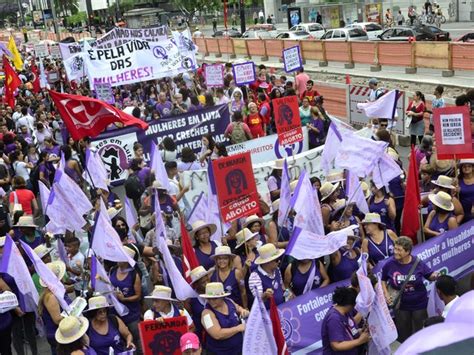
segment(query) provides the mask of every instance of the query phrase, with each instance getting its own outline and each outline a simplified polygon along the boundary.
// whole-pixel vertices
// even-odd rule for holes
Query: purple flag
[[[36,310],[38,305],[39,297],[38,293],[31,277],[27,266],[18,248],[9,235],[7,233],[3,249],[3,253],[0,266],[0,273],[4,273],[9,275],[13,278],[18,289],[21,294],[19,301],[20,306],[24,312],[32,312]]]
[[[361,257],[361,265],[356,273],[358,278],[360,291],[357,297],[356,302],[356,308],[360,314],[361,313],[363,317],[367,317],[371,309],[375,296],[375,292],[373,288],[370,280],[367,276],[367,264],[368,254],[364,252]]]
[[[86,222],[83,217],[83,215],[88,213],[93,207],[87,197],[76,183],[66,174],[59,169],[56,172],[53,186],[48,199],[48,205],[46,208],[46,213],[54,223],[57,227],[58,225],[63,234],[66,230],[75,231],[81,231]]]
[[[157,233],[157,236],[156,236],[158,248],[162,254],[163,260],[177,298],[182,301],[183,301],[189,298],[194,298],[198,296],[196,293],[183,277],[181,273],[178,269],[171,255],[166,242],[165,238],[160,238]]]
[[[281,181],[280,196],[280,201],[278,213],[278,226],[285,226],[286,224],[287,216],[289,211],[291,195],[290,182],[291,179],[289,174],[287,161],[285,158],[284,162]]]
[[[138,220],[135,208],[130,203],[129,199],[125,196],[125,215],[127,224],[130,230],[138,223]]]
[[[431,289],[429,293],[428,303],[427,308],[427,312],[429,317],[437,316],[441,316],[444,310],[445,306],[444,302],[442,301],[437,292],[435,284],[434,283],[431,285]]]
[[[0,42],[0,57],[4,55],[11,58],[13,57],[13,55],[10,51],[5,44],[6,43]]]
[[[157,146],[153,140],[152,142],[150,164],[151,168],[154,172],[156,180],[159,181],[161,185],[169,191],[171,187],[170,186],[167,173],[159,150]]]
[[[313,188],[308,175],[304,169],[301,174],[296,188],[290,202],[290,208],[292,207],[295,211],[297,213],[294,221],[294,226],[298,227],[304,230],[320,235],[325,235],[324,228],[319,200]]]
[[[91,258],[91,285],[93,290],[100,293],[104,295],[110,304],[113,305],[118,314],[121,316],[127,315],[129,312],[128,308],[121,303],[117,298],[115,294],[115,289],[110,280],[101,262],[93,255]]]
[[[84,171],[84,177],[89,183],[97,188],[100,188],[107,191],[108,190],[109,176],[107,171],[103,164],[103,163],[97,152],[93,152],[88,148],[86,148],[85,157],[87,171]]]
[[[57,238],[57,248],[59,257],[67,266],[69,262],[69,260],[68,255],[63,242],[61,238]]]
[[[394,159],[389,156],[385,151],[381,156],[377,163],[374,167],[372,173],[372,179],[377,188],[379,189],[384,186],[388,186],[389,182],[393,179],[401,175],[403,172],[399,165],[395,161]]]
[[[221,223],[220,212],[214,179],[212,167],[212,164],[209,164],[208,173],[208,194],[207,205],[208,211],[206,219],[202,219],[206,222],[215,224],[217,227],[216,232],[211,236],[211,240],[221,242],[222,232],[225,233],[230,227],[232,223]]]
[[[100,199],[100,209],[97,214],[93,232],[92,249],[94,250],[95,254],[106,260],[118,262],[128,262],[132,267],[135,265],[135,261],[125,252],[119,236],[114,228],[113,228],[104,203],[102,199]]]
[[[157,192],[156,194],[155,192],[153,204],[154,202],[155,220],[155,224],[156,238],[161,238],[166,239],[167,234],[166,231],[165,225],[164,225],[162,213]]]
[[[46,185],[41,181],[39,179],[38,183],[40,196],[42,209],[44,215],[46,213],[47,205],[49,199],[50,191]]]
[[[47,287],[56,297],[63,310],[69,312],[70,310],[69,304],[66,302],[64,298],[66,291],[65,287],[62,283],[56,276],[46,265],[33,250],[30,246],[22,241],[20,241],[23,249],[31,261],[36,271],[36,272]]]
[[[335,124],[332,122],[329,127],[322,153],[321,158],[321,167],[325,173],[327,175],[333,167],[333,163],[336,156],[342,140],[341,134],[339,132]]]
[[[346,196],[348,200],[347,204],[351,203],[355,203],[360,211],[364,213],[364,214],[369,213],[369,210],[367,202],[365,198],[364,193],[360,185],[361,183],[358,178],[356,174],[349,172],[351,171],[346,171]]]

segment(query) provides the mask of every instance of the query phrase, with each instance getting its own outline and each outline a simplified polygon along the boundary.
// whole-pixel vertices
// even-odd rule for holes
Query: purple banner
[[[325,315],[332,304],[332,295],[336,287],[348,285],[351,281],[345,280],[327,286],[323,288],[314,290],[278,306],[282,327],[287,343],[292,354],[322,354],[321,326]],[[457,279],[461,278],[474,270],[473,246],[474,240],[474,219],[456,229],[446,232],[439,236],[431,239],[422,244],[415,246],[412,255],[416,255],[434,271],[450,275]],[[374,269],[374,273],[380,272],[385,261],[381,261]]]

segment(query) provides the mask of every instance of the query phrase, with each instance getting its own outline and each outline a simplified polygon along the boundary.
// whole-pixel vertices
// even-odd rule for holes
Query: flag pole
[[[341,221],[348,207],[352,200],[355,196],[355,195],[361,187],[361,181],[359,180],[358,186],[354,192],[353,192],[352,196],[349,197],[349,200],[347,200],[346,205],[338,221],[339,222]],[[347,189],[347,186],[346,187]]]
[[[395,114],[397,109],[397,104],[399,96],[399,90],[397,89],[395,89],[395,97],[393,106],[392,110],[391,119],[391,125],[390,130],[389,132],[391,137],[393,126],[394,126],[393,122],[395,118]],[[402,121],[403,123],[403,118]]]
[[[424,243],[426,239],[424,231],[424,227],[422,215],[422,212],[420,208],[418,208],[418,215],[420,222],[420,231],[422,242],[423,243]]]

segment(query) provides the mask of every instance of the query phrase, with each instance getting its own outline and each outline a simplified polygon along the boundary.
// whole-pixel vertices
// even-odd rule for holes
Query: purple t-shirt
[[[60,157],[60,147],[59,145],[55,145],[51,147],[52,148],[46,147],[42,150],[46,152],[51,156]]]
[[[346,351],[333,351],[329,343],[334,342],[350,341],[358,338],[359,336],[357,325],[353,319],[353,318],[348,315],[343,315],[333,307],[331,307],[323,320],[321,328],[321,333],[323,349],[323,355],[358,355],[358,348]]]
[[[321,145],[324,138],[324,121],[321,119],[316,119],[312,118],[310,123],[317,129],[319,130],[319,134],[311,130],[308,131],[309,140],[312,145]]]
[[[158,102],[155,107],[155,109],[159,112],[161,117],[166,117],[171,115],[172,111],[172,103],[168,101],[165,101],[165,103],[162,103]]]
[[[429,279],[433,271],[422,261],[420,261],[410,279],[407,283],[401,298],[400,309],[410,311],[427,309],[428,297],[427,291],[423,282],[423,278]],[[384,281],[393,288],[399,290],[416,259],[412,256],[412,261],[408,264],[402,264],[400,263],[392,257],[385,263],[382,269],[382,280]]]

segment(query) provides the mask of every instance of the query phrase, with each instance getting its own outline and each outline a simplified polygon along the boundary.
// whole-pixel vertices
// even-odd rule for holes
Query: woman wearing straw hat
[[[273,296],[276,304],[282,304],[285,300],[284,291],[284,285],[281,273],[279,268],[280,258],[284,253],[284,249],[277,249],[273,244],[269,243],[264,245],[258,249],[259,255],[255,261],[258,266],[250,275],[248,284],[254,298],[260,295],[265,303],[268,310],[269,306],[269,297]]]
[[[57,349],[57,355],[95,355],[97,354],[95,350],[89,346],[89,340],[86,334],[89,325],[89,321],[85,317],[67,316],[66,318],[62,319],[55,334],[55,339],[58,344]]]
[[[473,218],[474,214],[474,159],[462,159],[459,163],[460,168],[459,177],[459,196],[464,212],[465,216],[463,222],[469,221]]]
[[[59,324],[63,318],[61,314],[62,309],[58,300],[54,294],[47,288],[43,280],[38,281],[43,288],[44,286],[44,290],[40,297],[38,308],[38,313],[42,318],[45,330],[47,340],[51,348],[52,353],[55,354],[57,344],[55,338],[55,334]],[[59,280],[62,280],[66,272],[66,266],[61,260],[46,264],[46,265],[54,274]],[[67,294],[65,294],[64,299],[67,303],[71,303],[71,301]]]
[[[235,249],[235,251],[240,258],[241,267],[243,275],[248,278],[249,272],[253,272],[256,267],[255,260],[258,256],[257,248],[262,245],[259,239],[259,235],[256,231],[252,233],[248,228],[244,228],[236,234],[236,239],[237,243]]]
[[[278,199],[279,199],[280,195],[281,181],[282,172],[284,164],[284,159],[277,159],[279,160],[275,160],[272,171],[267,181],[267,186],[270,193],[270,197],[272,202]]]
[[[278,217],[280,200],[278,199],[272,202],[272,217],[268,224],[267,235],[267,243],[272,243],[278,248],[285,248],[288,244],[291,235],[289,227],[293,224],[293,216],[291,212],[287,211],[288,215],[286,219],[288,226],[282,226],[282,227],[278,225]]]
[[[382,222],[386,225],[386,227],[395,232],[396,207],[394,199],[387,193],[385,187],[377,188],[372,180],[371,187],[373,194],[368,200],[369,212],[379,214]]]
[[[90,346],[96,351],[98,355],[109,355],[109,348],[113,349],[115,353],[123,352],[127,349],[134,349],[135,347],[132,334],[120,317],[109,313],[108,309],[112,307],[107,301],[106,297],[99,295],[100,296],[91,297],[88,302],[88,310],[85,312],[90,322],[88,327],[87,334],[90,340]],[[137,337],[136,342],[140,341]]]
[[[179,302],[178,300],[171,297],[172,293],[172,289],[166,286],[161,285],[157,285],[150,296],[146,296],[145,298],[153,300],[152,308],[146,311],[144,315],[144,320],[156,320],[162,322],[166,319],[181,316],[185,316],[187,320],[189,331],[194,331],[195,327],[192,318],[186,309],[180,309],[172,302]]]
[[[259,233],[259,239],[262,243],[266,243],[266,239],[267,239],[266,235],[262,233],[262,227],[264,226],[265,220],[256,215],[251,215],[246,218],[244,224],[243,222],[242,228],[247,228],[253,233]]]
[[[429,199],[435,208],[430,212],[426,221],[424,225],[424,232],[427,239],[431,237],[437,236],[443,233],[448,230],[454,229],[458,227],[458,224],[454,215],[452,211],[454,210],[454,206],[452,202],[452,197],[448,194],[444,192],[437,192],[439,193],[429,195]]]
[[[361,252],[359,248],[355,246],[356,237],[350,234],[347,238],[347,245],[341,248],[332,254],[330,256],[330,263],[328,271],[331,281],[335,282],[349,279],[355,271],[359,268],[358,261]]]
[[[326,231],[330,231],[331,227],[330,222],[331,222],[331,218],[335,212],[334,205],[337,201],[338,197],[338,190],[340,185],[339,182],[333,184],[327,181],[323,183],[320,189],[321,203],[321,212],[324,225]]]
[[[387,258],[393,255],[394,247],[394,243],[397,239],[397,235],[392,231],[387,229],[385,224],[381,220],[380,214],[375,213],[367,213],[364,220],[361,222],[365,229],[366,237],[363,239],[361,249],[363,253],[368,253],[369,259],[373,265],[377,264],[378,262]]]
[[[360,224],[360,219],[354,215],[354,210],[355,202],[352,202],[347,205],[347,201],[344,199],[338,199],[333,206],[334,210],[333,216],[331,218],[331,230],[339,230],[353,225],[358,227],[353,230],[354,235],[359,237],[363,237],[364,233],[363,229]]]
[[[29,215],[19,217],[18,223],[12,226],[14,229],[15,237],[17,237],[29,245],[33,249],[37,247],[37,246],[46,242],[44,237],[38,229],[38,225],[35,224],[33,216]]]
[[[331,282],[324,266],[319,259],[305,259],[303,260],[295,260],[288,265],[285,271],[284,278],[285,287],[289,289],[297,296],[301,295],[310,291],[311,290],[326,286]]]
[[[207,223],[201,220],[198,220],[192,224],[192,230],[190,233],[190,237],[195,239],[195,245],[194,249],[197,257],[201,265],[208,269],[214,266],[214,261],[211,257],[215,252],[216,247],[218,246],[216,242],[211,240],[211,236],[215,233],[217,229],[216,225],[211,223]]]
[[[233,266],[236,255],[232,253],[230,247],[226,246],[220,246],[216,248],[215,253],[212,257],[215,260],[216,268],[214,272],[211,276],[211,282],[219,282],[223,283],[225,290],[231,293],[230,298],[236,303],[243,306],[244,308],[248,308],[247,298],[243,275],[241,270],[238,269]]]
[[[207,334],[206,341],[206,348],[209,353],[219,355],[240,355],[242,352],[243,338],[243,333],[245,329],[245,324],[241,323],[239,317],[248,318],[249,312],[228,298],[231,293],[225,292],[223,284],[218,282],[211,282],[206,285],[206,292],[199,296],[207,300],[206,307],[202,314],[201,322]]]
[[[134,268],[131,268],[127,262],[118,262],[116,267],[110,270],[110,280],[113,286],[119,289],[117,293],[117,298],[129,309],[129,313],[121,318],[126,323],[132,334],[134,339],[139,339],[138,323],[141,319],[141,308],[140,303],[142,299],[141,274]],[[136,252],[128,247],[123,247],[124,251],[132,258],[135,258]],[[141,346],[137,344],[139,348]]]
[[[203,336],[203,329],[201,321],[201,317],[206,305],[206,301],[202,298],[198,296],[194,298],[189,299],[185,304],[188,311],[192,316],[193,321],[195,328],[195,332],[199,337],[202,342]],[[215,269],[206,270],[203,266],[199,266],[190,271],[192,272],[190,274],[191,281],[190,285],[192,286],[198,295],[205,293],[206,286],[210,281],[210,274],[212,274]]]
[[[35,248],[34,247],[34,251],[42,261],[46,264],[47,264],[52,262],[51,254],[52,248],[48,248],[45,244],[41,244]],[[40,278],[39,276],[36,272],[32,274],[32,278],[36,288],[39,294],[41,293],[43,288],[40,283]]]

